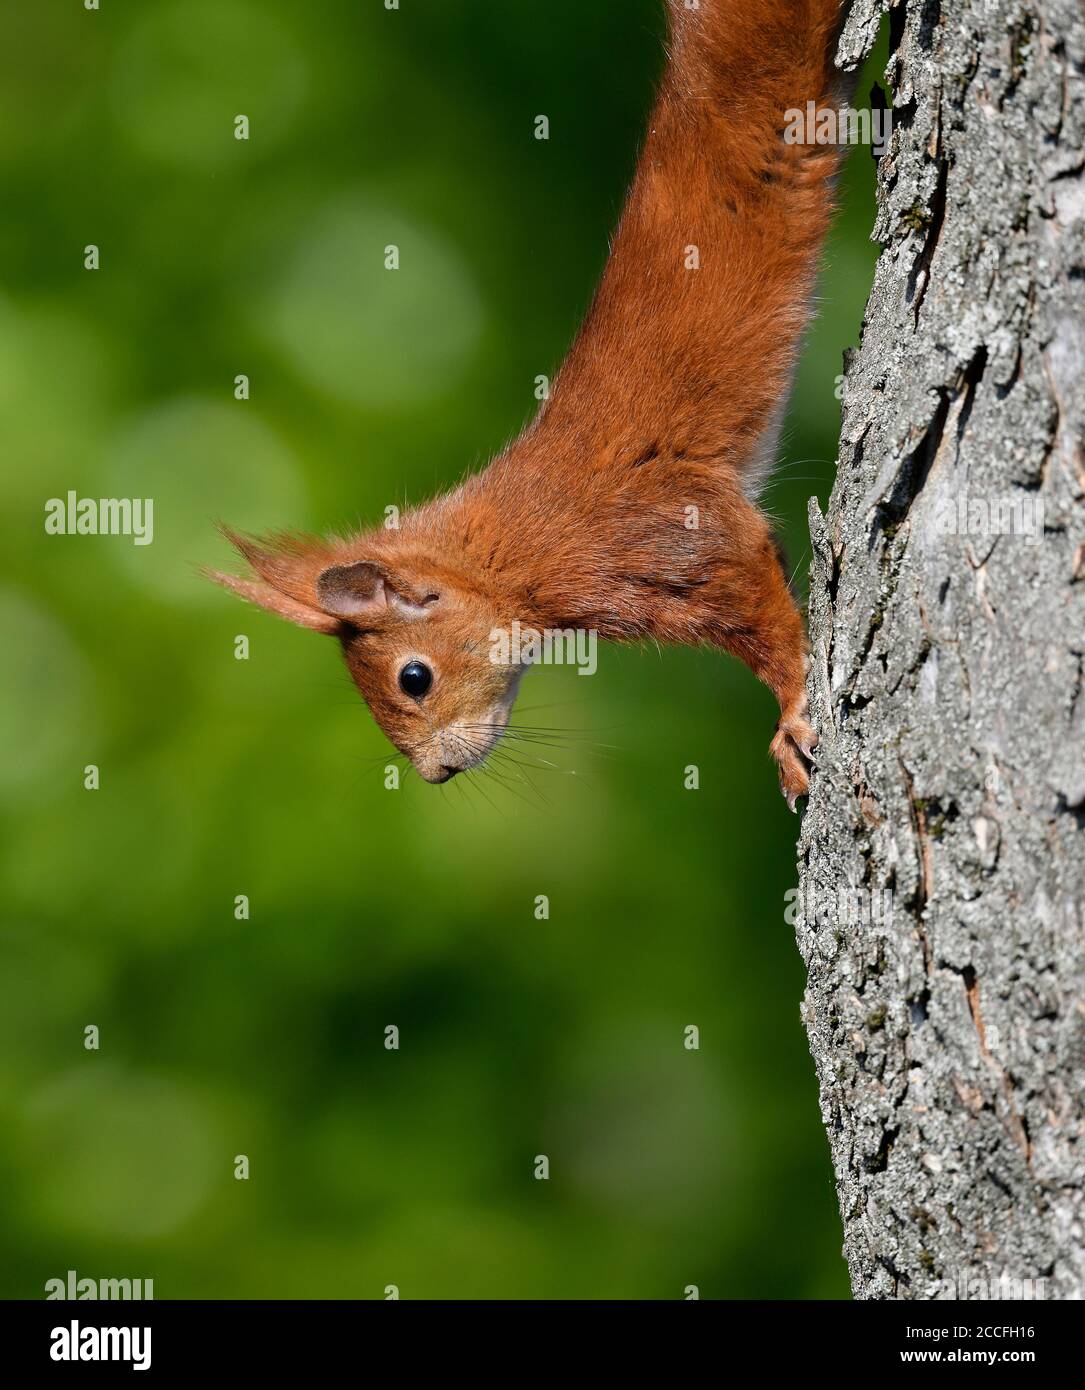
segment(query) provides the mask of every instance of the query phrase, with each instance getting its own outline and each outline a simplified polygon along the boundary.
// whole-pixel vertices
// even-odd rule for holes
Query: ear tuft
[[[341,623],[337,618],[298,602],[265,582],[258,580],[249,580],[204,568],[202,572],[205,577],[254,604],[300,626],[329,635],[334,635],[341,629]]]
[[[247,536],[219,522],[218,530],[249,564],[261,579],[304,603],[312,602],[316,575],[332,561],[333,551],[329,543],[318,538],[289,532],[276,533],[261,537]]]
[[[220,523],[218,530],[247,561],[255,573],[256,578],[242,578],[207,569],[203,571],[206,577],[248,601],[308,629],[332,635],[340,632],[341,624],[338,618],[322,611],[314,602],[315,576],[327,565],[331,552],[327,542],[296,535],[284,534],[258,539],[241,534]]]

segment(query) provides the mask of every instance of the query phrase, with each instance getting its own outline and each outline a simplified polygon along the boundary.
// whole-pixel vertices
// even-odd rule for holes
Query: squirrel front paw
[[[801,699],[788,709],[778,722],[777,731],[770,745],[770,752],[777,764],[781,789],[790,809],[795,812],[797,799],[809,793],[809,765],[819,738],[807,719],[808,706],[805,692]]]

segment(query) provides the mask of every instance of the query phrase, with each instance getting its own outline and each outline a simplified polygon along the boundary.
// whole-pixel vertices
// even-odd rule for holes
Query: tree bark
[[[799,847],[802,905],[796,936],[809,971],[803,1013],[817,1070],[855,1296],[862,1298],[1085,1297],[1085,386],[1085,16],[1077,0],[904,0],[889,10],[893,139],[880,167],[876,237],[882,248],[858,353],[847,354],[840,466],[826,517],[811,503],[810,699],[821,742]],[[855,0],[841,41],[839,62],[853,68],[873,46],[881,0]]]

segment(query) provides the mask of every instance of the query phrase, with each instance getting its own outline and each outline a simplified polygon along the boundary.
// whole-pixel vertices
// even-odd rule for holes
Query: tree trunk
[[[1085,1297],[1085,452],[1085,17],[1077,0],[903,0],[890,10],[892,140],[879,174],[878,265],[859,352],[847,355],[840,467],[826,518],[811,503],[810,697],[821,746],[800,842],[802,910],[796,933],[809,973],[803,1012],[818,1073],[854,1290],[857,1298]],[[880,0],[855,0],[841,44],[841,63],[852,68],[875,41]]]

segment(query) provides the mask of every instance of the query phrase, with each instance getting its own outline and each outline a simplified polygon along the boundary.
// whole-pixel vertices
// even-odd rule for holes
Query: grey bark
[[[892,142],[880,169],[876,238],[882,247],[859,350],[847,357],[839,474],[825,518],[811,503],[810,700],[821,741],[800,843],[802,910],[796,934],[809,971],[803,1013],[817,1070],[855,1296],[865,1298],[1085,1297],[1085,480],[1085,20],[1079,0],[903,0],[890,10]],[[853,68],[872,47],[881,14],[880,0],[855,0],[840,46],[841,65]],[[1024,529],[1037,501],[1044,509],[1037,538],[1012,533],[1011,506]]]

